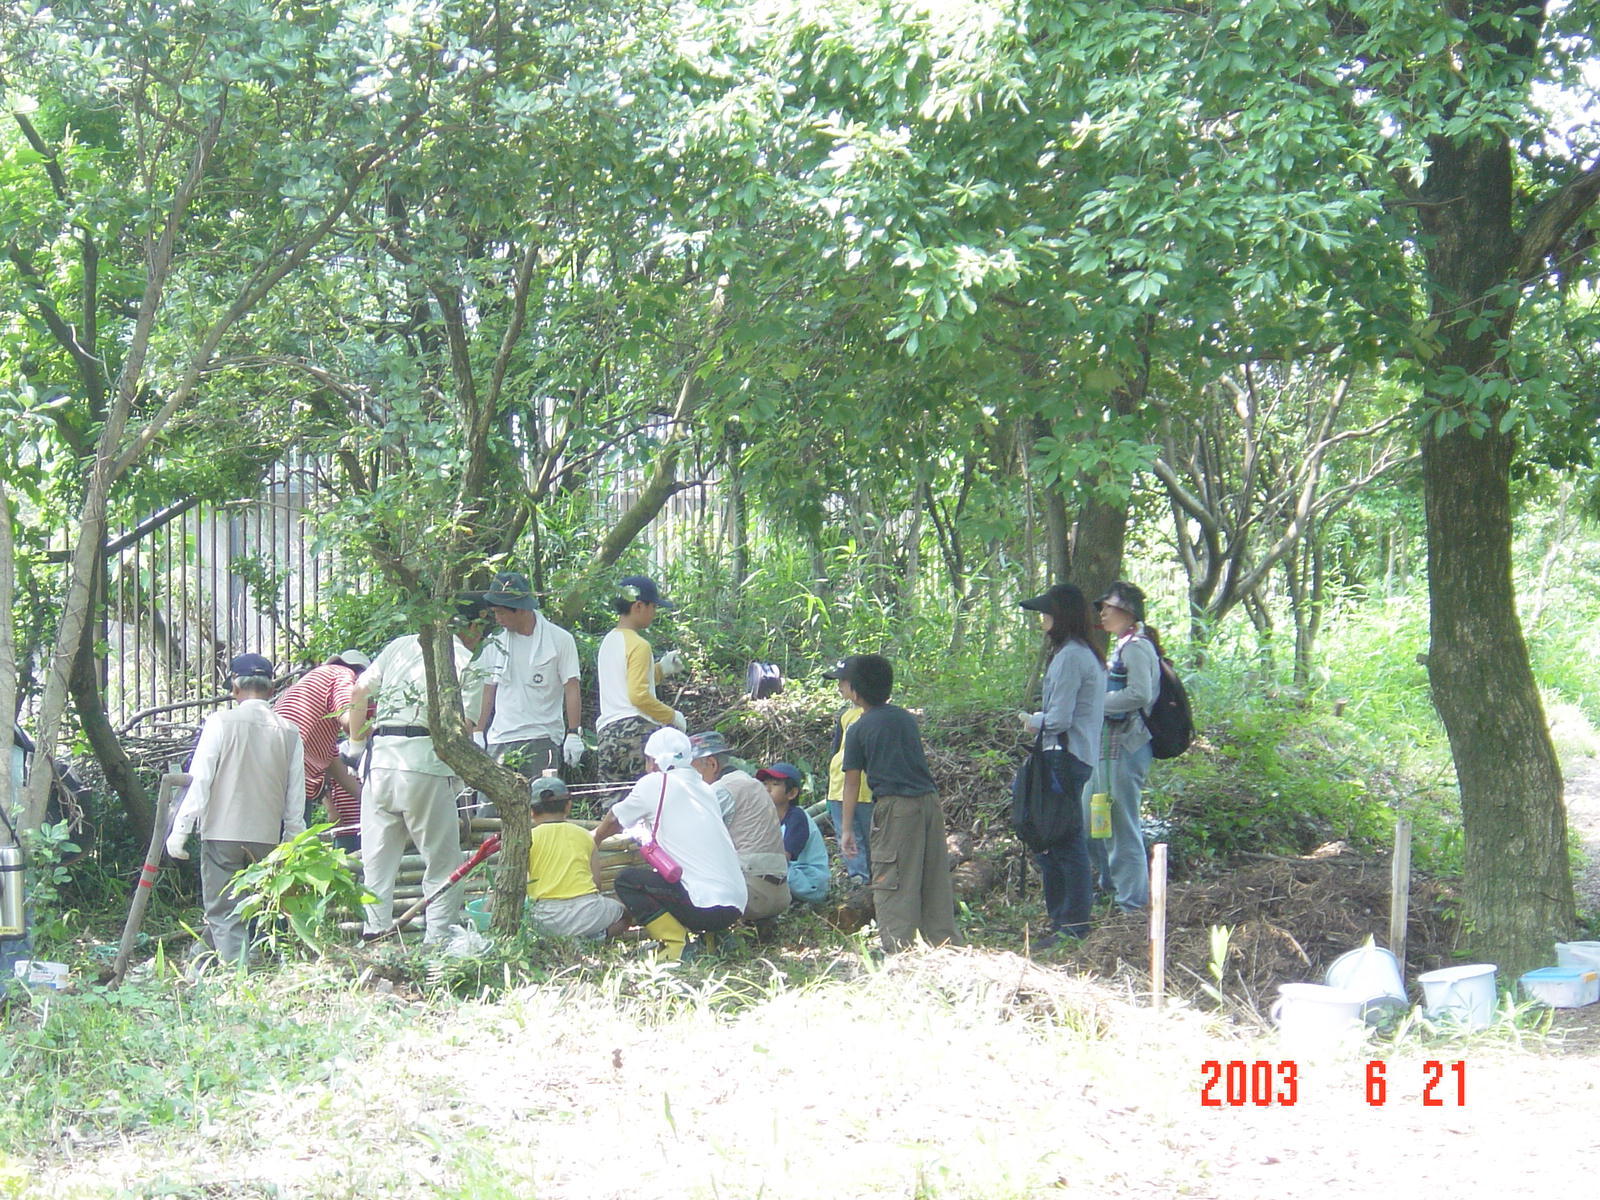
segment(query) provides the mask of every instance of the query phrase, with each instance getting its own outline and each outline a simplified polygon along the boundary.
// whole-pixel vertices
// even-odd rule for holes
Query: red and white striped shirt
[[[349,707],[357,672],[343,664],[332,663],[316,667],[280,694],[273,702],[273,709],[299,728],[304,746],[306,799],[312,799],[320,792],[325,774],[337,751],[337,743],[343,731],[341,719]],[[359,820],[359,803],[335,784],[330,790],[328,809],[339,825],[354,824]]]

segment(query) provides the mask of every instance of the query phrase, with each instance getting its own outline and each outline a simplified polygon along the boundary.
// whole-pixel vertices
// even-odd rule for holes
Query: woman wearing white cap
[[[672,883],[651,867],[624,868],[614,883],[617,897],[660,945],[657,957],[668,962],[680,959],[690,931],[713,932],[729,928],[741,917],[748,895],[739,860],[714,793],[690,765],[694,753],[688,735],[669,726],[658,730],[644,744],[644,754],[653,767],[610,811],[593,833],[596,845],[631,827],[652,838],[681,869],[681,877]]]

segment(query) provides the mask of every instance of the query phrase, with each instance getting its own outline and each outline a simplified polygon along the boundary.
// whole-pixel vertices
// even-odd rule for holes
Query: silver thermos
[[[24,898],[24,860],[22,848],[15,843],[0,847],[0,938],[20,937],[26,932]]]

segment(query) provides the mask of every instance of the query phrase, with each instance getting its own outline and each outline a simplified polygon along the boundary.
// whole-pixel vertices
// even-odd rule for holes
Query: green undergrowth
[[[155,973],[112,991],[95,985],[74,993],[25,992],[15,983],[5,1002],[5,1039],[0,1048],[0,1072],[9,1100],[0,1110],[0,1150],[19,1156],[55,1145],[97,1144],[146,1129],[192,1127],[224,1114],[254,1092],[331,1076],[335,1058],[352,1044],[379,1035],[368,1003],[350,1003],[348,981],[317,972],[300,975],[222,973],[192,984],[158,962]]]

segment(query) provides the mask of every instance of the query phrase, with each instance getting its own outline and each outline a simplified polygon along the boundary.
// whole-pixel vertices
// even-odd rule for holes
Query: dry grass
[[[808,985],[785,985],[778,973],[750,963],[734,976],[633,966],[511,993],[497,1003],[430,1006],[366,992],[372,1036],[329,1065],[325,1081],[258,1093],[190,1133],[153,1136],[34,1164],[35,1179],[12,1193],[58,1196],[534,1197],[588,1200],[717,1197],[1030,1197],[1057,1191],[1100,1196],[1351,1197],[1449,1186],[1458,1196],[1482,1195],[1504,1178],[1513,1145],[1519,1182],[1530,1189],[1600,1165],[1587,1130],[1598,1089],[1591,1059],[1517,1055],[1498,1045],[1468,1046],[1468,1106],[1421,1107],[1421,1053],[1389,1064],[1390,1103],[1376,1109],[1365,1104],[1363,1059],[1300,1060],[1297,1105],[1201,1107],[1202,1061],[1283,1059],[1281,1050],[1181,1004],[1158,1016],[1109,986],[1003,952],[944,950],[909,953],[881,967],[843,955]],[[288,975],[280,983],[286,1009],[296,1001]]]

